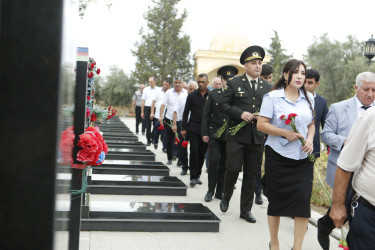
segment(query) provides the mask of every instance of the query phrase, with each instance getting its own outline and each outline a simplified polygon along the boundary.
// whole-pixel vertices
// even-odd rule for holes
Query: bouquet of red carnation
[[[177,132],[175,134],[175,145],[178,145],[180,142],[180,140],[179,140]]]
[[[347,243],[344,235],[343,228],[341,228],[341,237],[339,243],[339,248],[343,248],[345,250],[349,250],[348,243]]]
[[[88,165],[98,166],[102,164],[108,151],[108,147],[104,140],[102,136],[98,131],[98,130],[92,127],[86,129],[85,133],[79,136],[81,140],[77,143],[82,149],[78,152],[77,156],[77,160],[84,162]]]
[[[182,147],[187,148],[188,146],[188,141],[185,141],[185,139],[182,143]]]
[[[286,119],[286,116],[284,115],[280,116],[281,121],[282,120],[285,120],[285,124],[291,126],[292,130],[296,133],[300,133],[299,132],[297,128],[295,123],[295,119],[298,115],[294,113],[290,113]],[[308,157],[309,158],[311,162],[315,162],[316,160],[313,154],[309,154]],[[303,147],[305,144],[305,140],[303,138],[299,138],[299,140]]]
[[[158,128],[159,131],[163,131],[165,129],[163,124],[161,123]]]
[[[91,116],[91,120],[90,118],[91,122],[93,122],[97,121],[97,117],[95,113],[92,113]]]

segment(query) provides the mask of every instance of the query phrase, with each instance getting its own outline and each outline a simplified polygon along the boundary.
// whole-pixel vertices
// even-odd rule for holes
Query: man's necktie
[[[360,108],[364,108],[362,109],[366,110],[372,106],[363,106]]]
[[[251,80],[252,90],[253,92],[257,91],[255,89],[256,80]]]

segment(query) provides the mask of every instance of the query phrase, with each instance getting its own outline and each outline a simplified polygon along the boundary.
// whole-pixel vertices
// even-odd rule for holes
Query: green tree
[[[322,94],[327,100],[328,104],[329,104],[341,101],[353,96],[355,92],[354,87],[356,76],[360,73],[366,71],[374,72],[375,69],[375,65],[368,66],[366,63],[366,58],[362,55],[363,45],[355,37],[351,35],[347,37],[347,40],[343,42],[335,41],[331,41],[326,33],[318,39],[315,36],[313,43],[308,48],[308,54],[304,58],[308,65],[317,70],[320,74],[320,84],[317,90],[318,94]]]
[[[96,3],[96,0],[78,0],[79,10],[79,15],[81,18],[81,20],[84,16],[88,6],[93,3]],[[107,4],[105,5],[108,7],[108,11],[110,9],[112,5],[111,0],[107,0]]]
[[[112,66],[110,69],[110,75],[107,76],[104,86],[99,89],[99,95],[102,100],[106,105],[120,106],[122,107],[130,105],[132,96],[133,96],[135,90],[134,87],[134,82],[129,76],[125,74],[123,70],[118,68],[117,66]]]
[[[293,56],[285,54],[286,50],[282,48],[280,39],[277,31],[273,30],[274,34],[274,36],[271,40],[270,48],[266,50],[270,55],[271,58],[270,63],[274,70],[273,76],[274,74],[274,79],[278,80],[281,75],[282,70],[285,63]]]
[[[170,75],[184,75],[192,71],[192,67],[190,60],[190,35],[182,34],[181,29],[187,16],[187,12],[185,8],[179,18],[176,6],[180,0],[151,0],[154,4],[153,8],[149,7],[147,12],[144,16],[147,22],[147,32],[142,27],[140,30],[141,41],[135,43],[136,49],[131,51],[136,58],[135,68],[133,75],[138,83],[143,83],[147,81],[150,76],[156,76],[160,83]]]

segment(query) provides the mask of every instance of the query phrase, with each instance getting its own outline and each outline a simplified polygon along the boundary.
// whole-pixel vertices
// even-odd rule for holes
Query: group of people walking
[[[144,118],[147,141],[149,145],[153,142],[155,147],[158,127],[163,126],[165,131],[164,138],[166,152],[168,156],[168,165],[172,164],[173,155],[173,146],[177,146],[177,153],[182,170],[180,175],[186,175],[190,171],[190,187],[202,184],[201,175],[206,153],[208,150],[208,190],[204,198],[207,203],[214,197],[220,199],[220,211],[225,212],[230,208],[230,202],[239,173],[243,172],[239,217],[253,224],[256,220],[251,212],[255,195],[255,203],[262,204],[261,187],[269,202],[267,212],[270,236],[269,249],[279,249],[278,231],[281,216],[294,217],[294,249],[301,249],[310,214],[310,202],[312,190],[314,159],[320,156],[320,136],[330,149],[327,168],[327,183],[334,188],[332,208],[318,222],[318,240],[323,249],[329,249],[329,234],[335,226],[341,227],[347,217],[351,224],[348,239],[350,249],[369,249],[363,246],[369,246],[375,231],[375,185],[373,181],[375,165],[375,134],[371,125],[375,120],[375,109],[364,112],[375,104],[375,74],[370,72],[360,73],[357,77],[355,87],[356,95],[348,100],[332,105],[328,111],[326,100],[314,92],[319,85],[320,73],[313,69],[307,69],[303,61],[294,59],[290,60],[284,65],[281,76],[273,86],[272,81],[273,68],[266,64],[261,65],[266,52],[259,46],[249,46],[241,55],[240,62],[244,67],[245,74],[236,77],[238,69],[230,65],[223,66],[217,72],[220,77],[212,79],[212,90],[208,88],[209,83],[208,74],[198,74],[196,82],[192,82],[184,88],[183,80],[180,76],[173,77],[173,88],[169,88],[169,82],[165,80],[161,89],[155,86],[157,80],[153,77],[149,77],[149,86],[143,89],[137,119],[137,132],[140,118]],[[356,211],[346,216],[352,209],[353,193],[355,193]],[[351,127],[360,128],[360,141]],[[265,173],[261,179],[261,167],[264,155]],[[154,124],[154,138],[151,137],[151,123]],[[188,140],[190,145],[189,161],[186,144]],[[195,90],[188,92],[190,86],[196,86]],[[139,93],[132,99],[138,101]],[[354,122],[358,118],[358,125]],[[343,149],[347,154],[341,153]]]

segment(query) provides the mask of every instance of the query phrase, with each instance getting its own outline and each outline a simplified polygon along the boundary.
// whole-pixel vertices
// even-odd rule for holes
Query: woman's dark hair
[[[303,61],[295,59],[290,59],[284,66],[281,76],[272,89],[273,90],[284,88],[284,89],[289,85],[295,71],[297,71],[301,64],[302,65],[303,65],[306,73],[306,66]],[[310,105],[310,110],[311,108],[313,115],[314,120],[315,118],[315,112],[310,101],[306,90],[304,85],[306,81],[306,76],[302,86],[300,89],[303,91],[306,99]],[[288,79],[285,79],[284,74],[285,73],[289,73]]]

